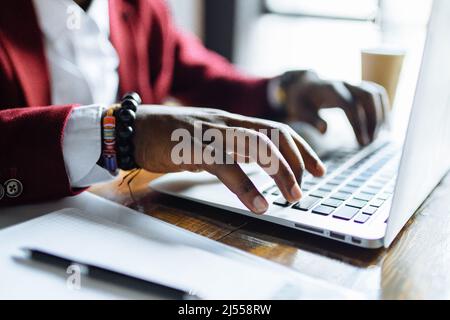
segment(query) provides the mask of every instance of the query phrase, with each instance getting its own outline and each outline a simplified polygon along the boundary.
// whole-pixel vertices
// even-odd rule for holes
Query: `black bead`
[[[132,99],[125,99],[127,100],[123,100],[121,104],[122,108],[120,109],[126,109],[130,110],[134,112],[136,112],[139,105],[139,103]]]
[[[120,137],[117,134],[116,136],[116,144],[117,148],[127,146],[129,143],[130,145],[130,139],[124,139]]]
[[[117,110],[116,116],[123,126],[124,125],[132,125],[134,122],[136,118],[136,115],[134,111],[128,109],[122,108],[121,108]]]
[[[142,104],[142,100],[138,93],[134,92],[128,92],[122,97],[122,101],[129,99],[136,101],[138,105]]]
[[[117,150],[119,154],[119,155],[132,154],[134,150],[133,145],[124,141],[123,143],[117,145]]]
[[[118,160],[120,169],[127,171],[134,169],[137,167],[132,156],[128,155],[122,155],[124,156],[119,156]]]
[[[119,127],[117,134],[117,137],[120,139],[126,140],[131,138],[133,136],[134,132],[133,128],[130,126],[122,126],[124,127]]]

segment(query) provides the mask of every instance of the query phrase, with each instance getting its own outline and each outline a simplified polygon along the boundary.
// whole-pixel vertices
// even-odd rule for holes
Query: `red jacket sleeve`
[[[0,205],[21,204],[26,202],[52,199],[76,194],[70,185],[64,162],[62,147],[62,142],[65,124],[69,117],[73,106],[52,106],[50,107],[35,107],[0,110]]]
[[[165,1],[150,1],[155,13],[157,13],[158,26],[161,30],[161,37],[165,39],[166,43],[172,43],[170,51],[165,53],[174,57],[173,76],[171,83],[170,95],[189,105],[201,107],[210,107],[221,108],[231,112],[253,116],[262,116],[271,113],[267,97],[267,89],[268,79],[247,76],[240,72],[229,62],[223,57],[205,48],[198,38],[187,33],[182,32],[175,27]]]
[[[220,107],[228,111],[251,116],[261,116],[269,114],[271,110],[268,104],[267,79],[246,76],[237,70],[234,66],[221,56],[205,48],[196,37],[175,30],[177,42],[175,57],[175,64],[174,77],[172,89],[172,94],[184,102],[197,106]]]

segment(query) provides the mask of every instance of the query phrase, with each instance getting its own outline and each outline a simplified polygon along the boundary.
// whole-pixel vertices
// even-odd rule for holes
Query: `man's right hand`
[[[178,107],[148,106],[140,106],[137,115],[134,141],[135,147],[135,160],[140,167],[151,172],[164,173],[187,171],[195,172],[206,171],[218,177],[242,202],[247,208],[256,214],[262,214],[268,210],[268,203],[241,168],[238,163],[247,162],[257,162],[273,178],[286,200],[293,202],[299,201],[302,195],[300,187],[302,176],[305,169],[315,176],[322,176],[325,172],[325,167],[311,148],[302,138],[287,125],[276,122],[243,116],[213,109]],[[173,141],[172,136],[177,129],[183,129],[191,135],[190,161],[186,161],[180,164],[173,158],[173,151],[180,141]],[[205,133],[210,129],[221,133],[223,138],[222,144],[214,144],[215,150],[207,150],[212,144],[208,141],[195,139],[195,132],[201,127],[201,133]],[[194,161],[194,154],[195,150],[212,151],[208,154],[223,154],[223,161],[214,162],[208,161]],[[271,160],[278,162],[276,172],[271,172],[268,165],[262,158],[263,151],[270,155]],[[279,133],[279,146],[273,143],[270,137],[274,130]],[[244,144],[244,148],[238,148],[240,138]],[[252,138],[258,141],[257,145],[250,143]],[[221,145],[220,150],[216,146]]]

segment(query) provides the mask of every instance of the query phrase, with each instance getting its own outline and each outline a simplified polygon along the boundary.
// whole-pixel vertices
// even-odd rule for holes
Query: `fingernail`
[[[327,127],[326,123],[325,123],[321,121],[320,123],[319,121],[318,127],[319,131],[323,134],[326,133],[327,129]]]
[[[300,188],[298,184],[296,184],[292,187],[291,191],[291,195],[295,200],[299,200],[302,196],[302,193]]]
[[[255,212],[259,214],[261,214],[267,211],[268,207],[268,203],[267,202],[263,197],[258,195],[258,196],[255,197],[253,201],[253,207]]]
[[[316,168],[317,172],[323,173],[321,174],[324,175],[325,175],[327,171],[327,169],[325,165],[321,162],[320,161],[316,164]]]
[[[366,145],[367,145],[371,142],[369,136],[365,134],[363,136],[363,144]]]

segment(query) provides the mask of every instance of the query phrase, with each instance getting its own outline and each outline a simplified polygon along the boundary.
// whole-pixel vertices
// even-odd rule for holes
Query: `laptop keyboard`
[[[303,197],[298,203],[292,204],[285,200],[276,186],[271,186],[262,193],[269,197],[274,198],[273,204],[282,207],[295,209],[302,213],[332,218],[359,224],[366,224],[393,195],[398,165],[400,157],[399,151],[388,142],[372,149],[339,151],[323,161],[327,167],[327,172],[326,176],[318,178],[309,174],[305,175],[302,184]]]

